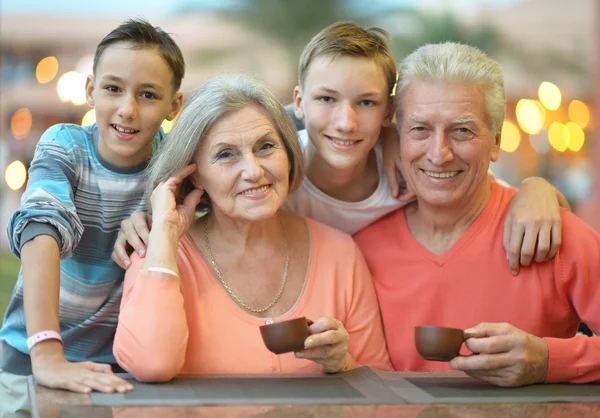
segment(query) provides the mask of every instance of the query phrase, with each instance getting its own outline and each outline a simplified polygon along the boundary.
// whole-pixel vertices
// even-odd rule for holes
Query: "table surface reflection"
[[[529,418],[600,417],[600,403],[545,403],[493,404],[413,405],[340,405],[294,406],[281,405],[273,406],[201,406],[117,407],[93,406],[89,395],[77,394],[65,391],[50,389],[35,385],[34,415],[43,418],[101,418],[116,417],[120,418],[197,417],[230,417],[234,418],[307,417],[315,418],[324,417],[342,418],[351,417],[446,418],[454,417],[479,418],[509,417],[514,418],[525,417]]]

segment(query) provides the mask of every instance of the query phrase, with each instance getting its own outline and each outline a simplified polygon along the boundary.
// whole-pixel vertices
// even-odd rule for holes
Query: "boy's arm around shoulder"
[[[600,236],[569,211],[562,209],[563,223],[563,236],[562,245],[556,257],[552,260],[557,284],[567,302],[576,313],[581,322],[585,322],[597,336],[600,332]],[[588,337],[584,335],[579,335],[569,339],[545,338],[549,351],[549,358],[547,383],[566,382],[577,383],[600,382],[600,336]]]
[[[61,258],[67,258],[79,241],[83,232],[83,226],[77,214],[74,202],[74,192],[76,185],[81,152],[78,142],[82,138],[74,138],[73,135],[85,135],[74,127],[67,125],[55,125],[47,130],[42,136],[36,147],[35,153],[28,172],[28,183],[21,200],[21,207],[12,215],[7,227],[10,249],[16,256],[20,258],[21,247],[29,240],[40,234],[53,236],[58,241]]]

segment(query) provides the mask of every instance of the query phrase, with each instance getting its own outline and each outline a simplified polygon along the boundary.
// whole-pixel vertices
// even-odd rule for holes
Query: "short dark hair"
[[[185,70],[185,64],[183,56],[179,47],[170,35],[164,31],[159,27],[154,27],[147,21],[143,19],[128,19],[103,38],[96,48],[93,65],[93,72],[96,73],[96,69],[101,58],[106,49],[116,43],[121,42],[128,42],[132,44],[134,49],[158,47],[160,55],[166,62],[170,68],[173,74],[173,84],[175,91],[179,91]]]

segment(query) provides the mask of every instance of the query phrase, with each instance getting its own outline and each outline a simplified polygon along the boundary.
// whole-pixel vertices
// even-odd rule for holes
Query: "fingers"
[[[510,324],[504,323],[486,323],[484,322],[479,324],[474,327],[464,330],[465,334],[466,333],[472,334],[475,338],[480,338],[491,337],[509,334],[514,328]]]
[[[557,253],[562,243],[562,218],[554,221],[552,228],[551,237],[551,244],[549,253],[546,260],[553,258]]]
[[[541,226],[540,222],[534,222],[527,223],[523,239],[520,250],[520,265],[524,266],[528,266],[530,265],[535,253],[537,239],[539,231]]]
[[[469,338],[465,343],[467,348],[474,353],[485,354],[496,354],[508,352],[514,347],[513,339],[506,335],[480,338]]]
[[[321,364],[326,372],[335,372],[340,370],[348,353],[347,349],[349,337],[341,322],[332,318],[321,318],[309,327],[309,336],[305,342],[305,349],[295,354],[297,358],[303,358],[311,360]]]
[[[510,239],[509,246],[507,251],[510,270],[513,275],[517,275],[519,271],[520,266],[521,250],[523,239],[525,232],[525,226],[517,222],[512,226],[512,230],[510,235]]]
[[[182,182],[183,180],[196,171],[196,164],[192,163],[177,173],[168,180],[173,180],[178,184]]]
[[[321,317],[309,327],[309,335],[317,334],[329,330],[333,330],[337,329],[341,326],[343,327],[340,322],[332,318]]]
[[[204,192],[204,191],[205,190],[196,188],[185,196],[183,203],[184,206],[193,213],[196,207],[199,203]]]
[[[115,246],[111,255],[111,259],[120,267],[125,270],[129,267],[131,263],[127,253],[126,246],[126,241],[123,234],[120,231],[115,242]]]
[[[112,368],[109,364],[86,362],[85,365],[88,366],[89,370],[101,373],[110,374],[115,374],[112,372]]]
[[[509,354],[507,353],[501,353],[499,354],[483,354],[472,356],[461,357],[461,356],[452,359],[449,364],[452,369],[468,372],[495,370],[511,366],[513,363]]]
[[[121,250],[123,246],[126,251],[127,248],[126,244],[132,247],[134,251],[138,253],[141,257],[145,257],[145,245],[142,241],[136,228],[140,226],[139,220],[137,220],[137,225],[132,218],[124,219],[121,223],[121,228],[119,234],[123,233],[125,241],[125,245],[123,245],[118,249]],[[143,221],[144,225],[144,228],[148,229],[145,225],[145,221]],[[117,243],[115,243],[115,248],[116,250]],[[121,244],[122,240],[118,242]]]
[[[310,348],[322,346],[327,345],[333,345],[341,343],[347,341],[347,333],[343,332],[340,332],[340,330],[331,330],[312,335],[307,338],[305,342],[305,348]]]
[[[130,219],[137,234],[143,243],[147,246],[149,237],[149,227],[151,224],[151,216],[144,212],[140,211],[136,211],[130,215]],[[136,251],[136,247],[132,245]],[[140,256],[144,256],[140,254]]]
[[[504,223],[503,242],[503,247],[505,251],[507,254],[507,259],[509,259],[509,255],[510,243],[512,231],[512,217],[509,212],[506,218]]]
[[[552,236],[552,224],[543,223],[540,228],[538,235],[537,242],[537,247],[535,253],[535,261],[539,263],[547,260],[550,252],[550,247]]]
[[[109,365],[90,362],[72,363],[66,361],[61,364],[56,364],[45,369],[37,370],[34,374],[40,384],[51,388],[64,389],[79,393],[89,393],[93,390],[106,393],[120,392],[121,393],[133,390],[133,385],[126,381],[114,375]]]

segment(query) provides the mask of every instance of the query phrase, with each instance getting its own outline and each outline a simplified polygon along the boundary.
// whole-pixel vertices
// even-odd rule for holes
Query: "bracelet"
[[[160,272],[178,277],[180,276],[174,271],[170,269],[161,267],[151,267],[147,268],[147,270],[148,271]]]
[[[62,339],[59,333],[51,330],[41,331],[36,333],[27,339],[27,345],[29,352],[37,344],[43,341],[50,340],[58,340],[62,343]]]

